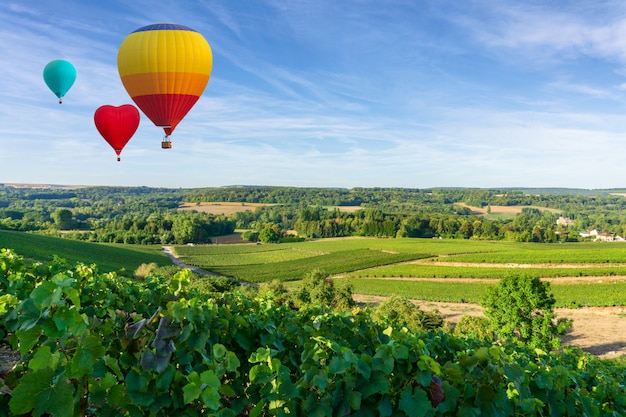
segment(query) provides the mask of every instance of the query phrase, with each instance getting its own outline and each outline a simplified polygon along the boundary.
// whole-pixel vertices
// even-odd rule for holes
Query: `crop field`
[[[434,265],[421,263],[414,263],[398,264],[358,271],[346,275],[350,277],[378,278],[397,277],[444,278],[468,278],[499,279],[511,272],[515,272],[534,277],[543,278],[576,277],[585,277],[626,276],[626,265],[611,267],[579,264],[566,267],[527,267],[523,265],[510,266],[506,264],[493,264],[489,266],[482,266],[482,264],[460,265],[456,266],[448,265]]]
[[[296,281],[312,270],[317,268],[351,284],[355,293],[377,295],[399,294],[422,300],[478,303],[487,288],[508,274],[530,275],[549,280],[559,306],[601,306],[626,305],[626,244],[613,243],[531,244],[527,243],[434,239],[402,239],[346,238],[284,244],[244,245],[214,245],[175,247],[176,252],[184,262],[220,274],[251,282],[266,282],[271,280]],[[289,286],[299,285],[295,282]]]
[[[518,243],[500,247],[496,250],[482,252],[474,251],[455,255],[454,257],[433,259],[433,261],[446,261],[480,263],[508,263],[531,264],[598,264],[602,263],[609,264],[622,263],[626,264],[626,243],[618,242],[609,243],[605,242],[587,242],[583,243],[549,244]]]
[[[207,254],[200,257],[194,257],[195,261],[200,264],[207,267],[214,267],[244,265],[252,265],[293,261],[323,255],[325,252],[305,251],[290,249],[292,250],[277,250],[254,252],[241,252],[236,255],[230,254]],[[186,257],[181,256],[181,259],[185,261],[190,260]]]
[[[48,262],[53,260],[56,255],[71,263],[82,262],[88,265],[95,264],[101,272],[125,270],[133,272],[141,263],[156,263],[163,266],[171,264],[167,256],[162,251],[160,246],[148,246],[92,243],[22,232],[0,230],[0,248],[12,249],[20,255],[26,258],[42,262]]]
[[[179,206],[179,210],[192,210],[200,212],[204,212],[210,214],[229,216],[237,212],[248,211],[253,211],[262,206],[268,206],[272,204],[253,203],[231,202],[203,202],[201,203],[183,203]]]
[[[345,278],[346,282],[352,285],[354,293],[387,296],[400,294],[409,298],[431,301],[471,303],[479,303],[489,285],[497,284],[496,279],[492,283],[479,282],[437,281],[425,279],[415,280],[393,279]],[[556,300],[556,307],[568,307],[573,308],[585,306],[626,306],[626,281],[606,283],[552,284],[551,290]]]
[[[355,248],[347,250],[328,251],[314,250],[310,247],[294,247],[294,244],[282,244],[278,245],[264,245],[278,250],[253,250],[265,246],[247,245],[250,251],[242,251],[240,246],[230,254],[226,253],[222,247],[217,255],[209,254],[211,246],[202,247],[198,254],[191,254],[196,247],[190,247],[180,252],[181,247],[175,248],[177,254],[183,262],[218,274],[252,282],[264,282],[276,279],[287,281],[302,279],[306,273],[318,268],[331,275],[354,271],[366,268],[418,259],[428,255],[413,253],[389,253],[377,249],[361,248]]]
[[[499,206],[495,205],[482,207],[469,206],[463,203],[455,203],[460,206],[469,208],[473,214],[480,215],[484,215],[488,218],[502,217],[503,218],[511,218],[520,213],[521,213],[524,208],[530,208],[537,209],[541,211],[549,211],[555,213],[560,213],[561,210],[549,208],[538,206],[527,206],[523,205],[515,206]]]

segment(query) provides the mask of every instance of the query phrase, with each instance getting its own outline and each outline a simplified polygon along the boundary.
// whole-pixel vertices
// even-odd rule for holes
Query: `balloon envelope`
[[[59,103],[63,102],[61,100],[72,86],[76,78],[76,69],[71,63],[65,60],[55,60],[48,63],[45,67],[43,73],[44,80],[49,88],[59,99]]]
[[[162,127],[168,137],[201,96],[209,80],[213,61],[211,48],[205,38],[198,32],[186,26],[170,23],[157,23],[137,29],[125,38],[118,51],[118,69],[123,85],[135,103],[156,126]]]
[[[98,108],[94,114],[94,121],[98,131],[114,150],[118,156],[118,161],[120,160],[119,156],[124,147],[137,130],[140,119],[139,111],[132,104],[127,104],[117,107],[109,105],[104,105]]]

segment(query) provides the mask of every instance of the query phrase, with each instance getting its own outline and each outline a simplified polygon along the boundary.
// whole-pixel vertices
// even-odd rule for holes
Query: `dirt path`
[[[199,268],[194,266],[189,265],[181,261],[173,252],[171,246],[163,246],[162,248],[163,250],[174,264],[179,267],[191,270],[193,272],[203,275],[212,276],[216,276],[216,274]]]
[[[572,329],[563,339],[563,346],[570,345],[579,347],[588,352],[603,358],[615,358],[626,354],[626,307],[588,307],[577,309],[569,309],[561,308],[555,309],[556,316],[574,320]],[[445,320],[455,325],[462,315],[483,316],[483,310],[479,305],[466,303],[436,302],[413,300],[416,305],[425,310],[437,310],[444,316]],[[367,305],[377,305],[387,297],[355,294],[354,299],[358,302]]]
[[[187,264],[182,261],[175,255],[170,246],[163,246],[162,248],[164,252],[168,255],[173,264],[182,268],[188,269],[198,274],[207,276],[211,276],[215,277],[219,275],[209,271]],[[241,280],[237,280],[240,284],[249,286],[258,287],[258,283],[252,283]]]

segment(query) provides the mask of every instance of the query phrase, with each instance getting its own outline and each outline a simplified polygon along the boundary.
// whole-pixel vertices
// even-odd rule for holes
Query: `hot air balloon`
[[[50,89],[59,99],[59,104],[62,104],[62,99],[75,82],[76,76],[76,69],[71,63],[65,60],[53,60],[46,65],[43,72],[44,81]]]
[[[102,136],[112,147],[118,156],[117,161],[120,161],[120,154],[127,143],[137,130],[140,120],[140,115],[138,110],[131,104],[126,104],[118,107],[109,105],[104,105],[98,108],[94,114],[94,121],[97,129]]]
[[[157,23],[142,27],[129,34],[122,43],[118,52],[118,69],[123,85],[135,103],[155,125],[164,129],[165,135],[162,144],[162,148],[171,148],[169,137],[180,122],[195,104],[203,92],[209,80],[212,69],[212,52],[208,43],[200,33],[188,27],[172,23]]]

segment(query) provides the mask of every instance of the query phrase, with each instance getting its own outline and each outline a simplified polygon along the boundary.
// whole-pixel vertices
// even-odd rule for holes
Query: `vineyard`
[[[143,263],[155,262],[162,267],[171,263],[162,251],[161,246],[100,244],[59,238],[37,234],[4,230],[0,230],[0,248],[11,248],[27,258],[40,261],[52,261],[57,254],[70,263],[81,262],[88,264],[96,263],[101,270],[108,271],[133,270]]]
[[[365,279],[348,279],[355,293],[387,296],[401,294],[409,298],[421,300],[453,302],[478,304],[485,293],[487,286],[498,284],[496,279],[492,283],[474,282],[461,282],[453,280],[440,280],[436,281],[425,279],[416,280],[402,279]],[[576,308],[584,306],[626,306],[626,282],[607,283],[609,284],[595,283],[565,284],[551,285],[551,289],[557,301],[556,307],[563,307]]]
[[[356,293],[385,296],[400,294],[419,300],[475,303],[479,302],[488,287],[512,272],[550,280],[559,307],[604,306],[626,306],[626,247],[621,244],[583,243],[553,245],[511,242],[434,239],[396,239],[352,238],[347,239],[323,239],[309,242],[257,245],[224,245],[176,246],[175,251],[184,262],[210,271],[214,273],[252,282],[266,282],[271,280],[294,281],[289,287],[298,287],[300,278],[315,268],[348,281]]]
[[[181,270],[171,281],[155,275],[138,281],[81,264],[69,265],[58,260],[47,263],[28,263],[12,251],[2,250],[0,257],[0,340],[16,352],[16,367],[2,374],[5,386],[0,397],[0,413],[9,416],[23,415],[64,417],[85,416],[264,416],[268,415],[353,416],[621,416],[626,414],[626,363],[599,359],[572,347],[550,354],[514,344],[457,338],[445,333],[413,333],[373,322],[368,309],[337,312],[316,308],[297,310],[275,303],[271,297],[250,297],[240,293],[210,294],[191,284],[190,273]]]

